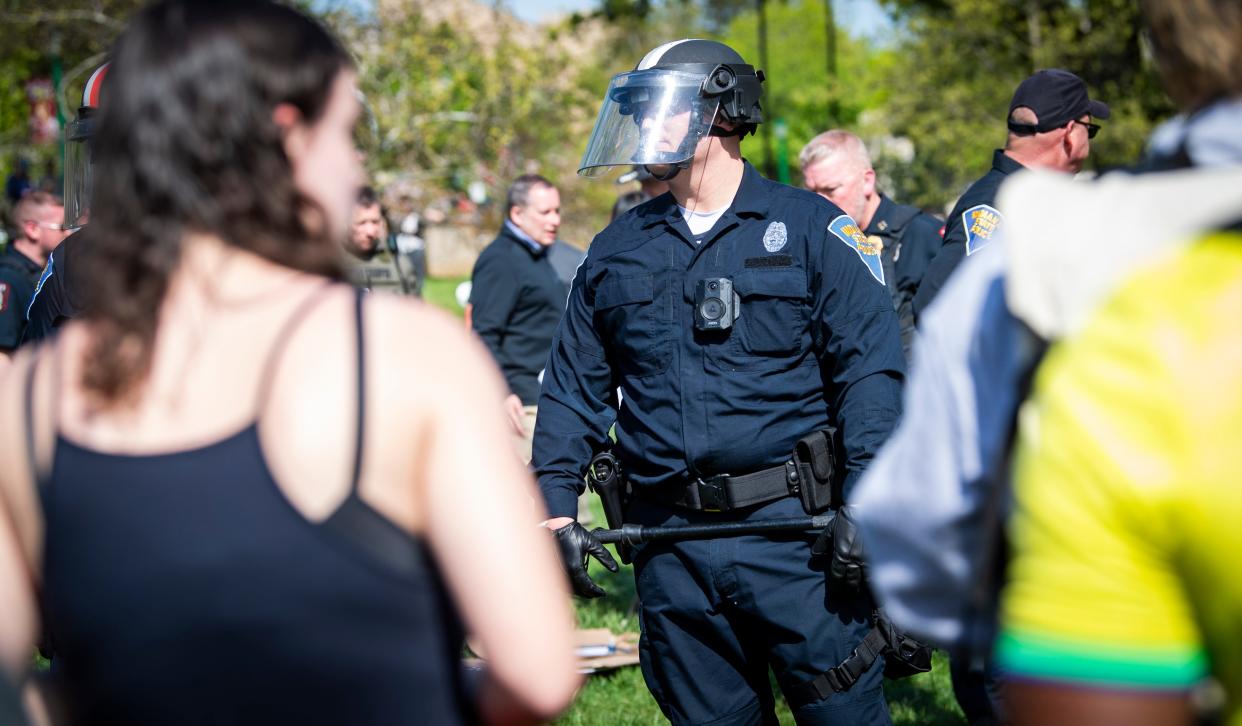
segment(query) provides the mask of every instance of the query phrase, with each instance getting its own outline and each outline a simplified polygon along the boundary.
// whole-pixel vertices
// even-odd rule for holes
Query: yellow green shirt
[[[1229,693],[1229,724],[1242,724],[1242,413],[1242,234],[1222,233],[1183,248],[1130,278],[1079,334],[1052,347],[1039,370],[1031,399],[1022,411],[1014,474],[1015,508],[1011,530],[1014,554],[1002,600],[1002,630],[996,655],[1003,670],[1021,677],[1124,689],[1187,689],[1211,671]]]

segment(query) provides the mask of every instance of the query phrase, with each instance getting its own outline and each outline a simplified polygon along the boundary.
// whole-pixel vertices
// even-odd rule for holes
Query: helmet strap
[[[647,172],[655,179],[659,181],[666,182],[676,177],[683,169],[688,168],[690,164],[690,159],[676,164],[662,165],[659,166],[668,166],[670,169],[663,174],[658,174],[652,169],[652,165],[643,165]]]
[[[750,130],[749,124],[738,124],[732,131],[718,125],[714,124],[709,128],[709,135],[713,137],[744,137]]]

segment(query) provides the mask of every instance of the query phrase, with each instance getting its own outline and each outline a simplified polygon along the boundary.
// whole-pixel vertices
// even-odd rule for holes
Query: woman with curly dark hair
[[[53,343],[19,356],[0,383],[0,662],[18,680],[24,676],[41,622],[53,634],[63,705],[70,721],[96,723],[394,723],[519,722],[551,718],[567,705],[574,688],[569,605],[551,541],[532,525],[533,483],[512,457],[496,406],[503,388],[485,353],[450,321],[413,301],[361,294],[343,283],[339,248],[362,175],[350,137],[359,111],[349,56],[323,27],[290,7],[265,0],[165,0],[138,13],[114,49],[94,142],[95,190],[84,252],[92,280],[86,316],[65,326]],[[464,689],[458,666],[461,643],[458,616],[488,652],[489,668],[477,689]],[[369,334],[380,329],[408,331],[404,337]]]

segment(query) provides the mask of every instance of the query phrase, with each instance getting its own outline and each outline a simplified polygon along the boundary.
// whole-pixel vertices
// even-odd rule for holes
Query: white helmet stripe
[[[82,105],[85,107],[98,107],[99,103],[100,88],[109,68],[110,63],[104,63],[92,73],[87,82],[83,92],[83,101]]]
[[[661,59],[666,52],[675,46],[689,41],[694,39],[687,38],[666,43],[652,50],[647,54],[642,59],[635,70],[646,70],[658,65]]]

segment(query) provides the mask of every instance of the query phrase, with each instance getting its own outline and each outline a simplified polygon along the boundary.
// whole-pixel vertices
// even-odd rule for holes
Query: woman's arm
[[[1129,726],[1188,726],[1193,722],[1188,694],[1183,691],[1152,692],[1092,689],[1073,685],[1018,681],[1007,685],[1005,691],[1009,714],[1015,726],[1094,726],[1098,724],[1125,724]]]
[[[39,626],[31,548],[22,546],[42,527],[34,520],[40,515],[34,504],[33,485],[25,442],[24,384],[34,356],[22,354],[11,364],[0,369],[0,462],[5,462],[0,468],[0,667],[11,681],[21,683],[31,664]]]
[[[422,501],[428,540],[467,626],[488,655],[488,675],[478,708],[489,723],[520,723],[553,718],[567,706],[580,682],[574,666],[572,635],[574,623],[566,582],[549,532],[536,524],[544,518],[532,477],[517,458],[496,406],[506,390],[485,348],[437,316],[433,324],[421,326],[419,376],[427,405],[416,455],[421,476],[417,492]]]

